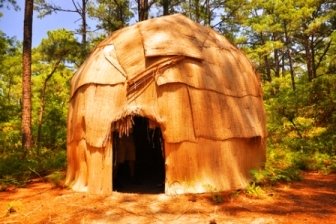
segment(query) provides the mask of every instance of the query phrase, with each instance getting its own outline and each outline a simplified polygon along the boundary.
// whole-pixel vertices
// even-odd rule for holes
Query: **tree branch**
[[[318,62],[316,66],[316,69],[319,67],[323,59],[326,55],[331,45],[331,41],[332,43],[331,39],[328,43],[321,56],[319,57]]]

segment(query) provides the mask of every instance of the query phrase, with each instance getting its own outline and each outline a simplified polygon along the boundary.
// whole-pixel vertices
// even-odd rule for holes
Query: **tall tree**
[[[138,21],[143,21],[148,19],[149,17],[149,11],[152,6],[155,2],[155,0],[150,1],[148,0],[136,0],[138,8]]]
[[[182,8],[184,13],[185,14],[190,18],[196,22],[200,23],[204,25],[211,26],[216,16],[216,11],[221,11],[226,1],[222,0],[187,0],[189,1],[182,2],[181,5]]]
[[[168,15],[169,13],[169,2],[171,1],[167,0],[162,0],[159,2],[161,2],[163,9],[163,15]]]
[[[249,3],[245,1],[245,7],[240,7],[239,12],[244,12],[241,20],[236,19],[240,25],[240,29],[237,29],[236,35],[243,34],[246,38],[250,52],[258,52],[263,54],[258,64],[259,71],[267,77],[266,80],[271,80],[273,75],[279,77],[281,67],[284,75],[287,71],[291,76],[293,90],[295,87],[295,79],[296,73],[301,70],[294,67],[301,68],[306,67],[305,72],[309,81],[315,78],[320,67],[328,57],[333,44],[332,38],[330,38],[333,31],[333,20],[335,13],[336,3],[329,0],[300,0],[294,1],[290,0],[274,1],[253,0]],[[240,17],[236,13],[235,18]]]
[[[149,9],[148,4],[148,0],[137,0],[138,8],[138,21],[148,20],[146,19],[148,19],[148,13]]]
[[[48,37],[43,39],[41,43],[36,50],[36,63],[39,63],[38,68],[34,73],[41,78],[41,85],[39,97],[39,109],[37,121],[37,132],[36,143],[39,148],[41,146],[42,134],[42,126],[44,121],[44,117],[47,101],[47,97],[48,85],[59,70],[65,73],[65,63],[73,63],[76,61],[77,57],[76,53],[79,52],[80,48],[79,44],[76,40],[73,34],[69,31],[64,29],[49,31],[48,33]]]
[[[25,3],[24,24],[23,31],[24,35],[23,36],[23,62],[22,85],[22,145],[25,150],[28,151],[32,148],[33,143],[32,139],[31,122],[32,118],[31,95],[31,67],[32,59],[31,61],[32,34],[33,12],[34,0],[26,0]]]
[[[174,13],[179,12],[179,8],[181,4],[182,0],[157,0],[156,3],[159,7],[162,7],[162,11],[161,14],[164,15],[169,15]]]
[[[89,16],[90,16],[99,20],[97,27],[98,29],[102,29],[108,32],[112,32],[127,25],[130,19],[133,15],[131,11],[130,12],[129,0],[97,0],[95,4],[90,4],[89,11]]]
[[[297,31],[295,35],[297,42],[301,45],[304,52],[304,59],[306,63],[307,73],[308,80],[311,81],[317,77],[317,71],[329,53],[332,45],[334,41],[330,37],[335,30],[336,1],[326,0],[312,1],[307,1],[299,2],[298,5],[301,9],[300,18],[300,27]]]
[[[36,1],[35,8],[39,13],[39,17],[43,17],[59,11],[64,12],[75,13],[79,15],[81,20],[81,25],[79,31],[81,35],[82,39],[82,48],[81,50],[83,59],[87,54],[89,49],[88,48],[87,34],[89,29],[87,21],[88,7],[90,0],[72,0],[73,5],[74,9],[65,8],[59,5],[57,5],[47,0],[34,0]]]

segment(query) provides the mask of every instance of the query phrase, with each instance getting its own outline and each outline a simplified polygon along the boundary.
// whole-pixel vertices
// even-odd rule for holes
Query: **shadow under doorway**
[[[131,162],[120,158],[124,156],[119,153],[122,146],[121,139],[117,132],[113,133],[113,142],[115,143],[113,149],[114,164],[113,179],[113,190],[115,191],[129,193],[142,193],[153,194],[164,193],[165,174],[164,143],[160,127],[150,128],[149,122],[150,123],[149,119],[138,116],[133,117],[134,124],[133,125],[133,130],[130,134],[131,141],[135,150],[135,161]]]

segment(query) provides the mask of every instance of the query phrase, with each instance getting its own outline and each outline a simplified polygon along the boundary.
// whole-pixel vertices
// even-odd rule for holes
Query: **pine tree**
[[[28,152],[30,151],[33,145],[32,136],[31,124],[32,120],[31,93],[31,65],[32,61],[31,59],[32,37],[33,10],[34,0],[26,0],[25,3],[24,24],[23,31],[24,34],[23,39],[23,62],[22,85],[22,145],[24,149]]]

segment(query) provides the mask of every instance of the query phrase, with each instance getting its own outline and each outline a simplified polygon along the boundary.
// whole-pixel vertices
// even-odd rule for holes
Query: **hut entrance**
[[[149,119],[137,116],[133,119],[134,121],[132,132],[127,140],[118,136],[118,132],[113,134],[113,139],[116,144],[114,144],[113,151],[114,156],[113,189],[120,192],[149,193],[164,193],[165,170],[164,159],[163,139],[160,127],[150,128]],[[123,149],[125,146],[134,150],[136,152],[132,156],[132,152],[126,151],[129,155],[124,154]]]

